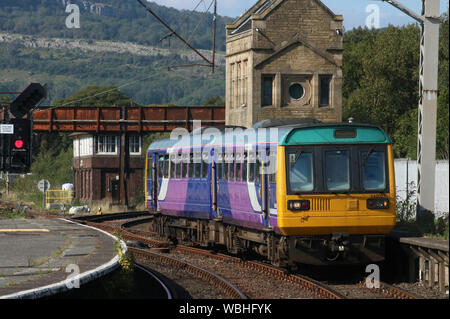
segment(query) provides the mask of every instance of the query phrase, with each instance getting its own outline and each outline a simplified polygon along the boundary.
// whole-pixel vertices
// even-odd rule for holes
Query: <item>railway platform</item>
[[[116,238],[99,230],[63,219],[57,218],[35,218],[33,219],[0,219],[0,299],[10,299],[23,298],[30,299],[46,297],[71,289],[77,288],[87,282],[100,277],[114,270],[118,265],[119,258],[115,249]]]
[[[388,256],[398,267],[398,271],[403,273],[403,278],[410,282],[420,282],[426,287],[432,289],[436,288],[442,293],[448,294],[449,284],[449,241],[435,238],[417,237],[412,237],[405,233],[392,231],[388,236],[389,241]]]

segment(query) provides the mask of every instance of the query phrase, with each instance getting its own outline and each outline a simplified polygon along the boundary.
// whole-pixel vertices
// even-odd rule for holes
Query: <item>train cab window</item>
[[[304,152],[299,150],[288,152],[288,160],[289,178],[290,188],[291,192],[304,192],[313,191],[314,187],[313,168],[313,154],[310,152]]]
[[[164,162],[163,177],[165,178],[169,178],[169,157],[167,154],[164,158]]]
[[[370,151],[361,152],[362,185],[365,191],[384,191],[386,188],[386,165],[385,152],[369,150]]]
[[[343,150],[335,150],[331,151],[325,151],[325,182],[326,186],[329,191],[343,191],[350,190],[350,158],[349,151]]]

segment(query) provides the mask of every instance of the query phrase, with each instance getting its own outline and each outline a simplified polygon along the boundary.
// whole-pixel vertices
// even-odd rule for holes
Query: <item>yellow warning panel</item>
[[[0,232],[49,232],[49,230],[47,229],[0,229]]]

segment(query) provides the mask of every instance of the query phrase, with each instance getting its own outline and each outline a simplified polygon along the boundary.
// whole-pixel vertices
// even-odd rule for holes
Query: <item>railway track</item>
[[[327,284],[299,274],[290,274],[281,269],[259,262],[245,260],[227,255],[193,247],[181,245],[173,246],[153,232],[132,228],[138,225],[147,223],[152,219],[146,214],[135,214],[115,214],[98,217],[84,218],[83,222],[110,232],[120,232],[120,236],[125,240],[146,245],[150,249],[128,248],[134,255],[151,263],[166,264],[179,269],[184,268],[191,274],[199,277],[223,289],[227,297],[236,298],[295,298],[346,299],[415,299],[416,297],[406,291],[382,282],[379,283],[379,288],[366,288],[365,279],[355,284],[344,283],[340,284]],[[218,279],[211,279],[216,275]]]
[[[364,279],[360,282],[355,284],[334,284],[328,285],[337,291],[348,299],[416,299],[416,296],[406,291],[383,282],[379,282],[377,286],[380,288],[368,288]]]
[[[136,219],[135,214],[130,221],[126,215],[112,215],[101,218],[102,223],[98,223],[99,219],[95,218],[83,218],[83,223],[111,232],[120,232],[120,236],[125,240],[146,245],[151,249],[128,248],[130,252],[138,258],[159,263],[165,263],[177,268],[183,268],[192,274],[196,274],[206,280],[214,283],[215,286],[222,287],[228,297],[235,298],[291,298],[307,298],[340,299],[344,297],[320,283],[304,276],[288,274],[282,270],[258,262],[248,261],[218,253],[213,253],[207,250],[181,245],[171,247],[170,243],[160,238],[155,233],[129,228],[142,222],[148,222],[148,219]],[[119,226],[114,222],[119,220],[123,223]],[[166,252],[161,254],[150,249]],[[262,289],[266,285],[266,290]],[[216,276],[218,279],[211,278]]]

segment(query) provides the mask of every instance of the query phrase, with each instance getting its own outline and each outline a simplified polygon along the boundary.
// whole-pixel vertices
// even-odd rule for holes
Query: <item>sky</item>
[[[355,27],[366,25],[367,19],[375,27],[383,28],[391,24],[396,26],[414,23],[416,21],[409,17],[402,12],[385,2],[380,1],[358,0],[321,0],[336,14],[342,14],[344,17],[344,26],[347,31]],[[256,0],[218,0],[218,13],[223,16],[238,17],[258,1]],[[174,7],[178,9],[183,9],[192,10],[198,5],[197,11],[205,11],[210,5],[213,0],[150,0],[153,2],[170,7]],[[411,9],[417,13],[421,14],[421,0],[399,0],[403,5]],[[447,12],[449,4],[449,0],[440,0],[441,13]],[[377,5],[379,16],[379,23],[376,24],[372,18],[376,12],[373,5]]]

